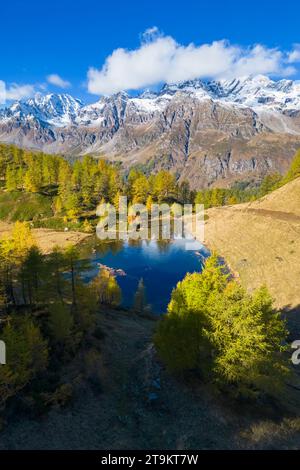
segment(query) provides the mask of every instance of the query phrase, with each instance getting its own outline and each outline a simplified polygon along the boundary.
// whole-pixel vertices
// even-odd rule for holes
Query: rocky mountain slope
[[[40,149],[46,152],[74,155],[92,154],[106,157],[115,161],[121,161],[125,168],[135,164],[141,164],[150,171],[165,168],[175,172],[182,179],[189,179],[193,187],[207,186],[212,184],[227,185],[234,181],[260,177],[268,173],[286,170],[296,149],[300,147],[300,83],[289,80],[273,81],[263,75],[226,81],[208,82],[196,80],[163,86],[159,92],[145,91],[137,96],[131,96],[124,92],[102,98],[96,103],[85,106],[78,100],[68,95],[38,95],[24,102],[17,102],[0,111],[0,141],[16,143],[21,146]]]

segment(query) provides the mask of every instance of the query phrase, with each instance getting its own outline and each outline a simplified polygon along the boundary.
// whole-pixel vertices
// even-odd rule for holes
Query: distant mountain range
[[[106,157],[113,161],[120,161],[125,168],[139,164],[150,172],[165,168],[175,172],[179,178],[189,180],[193,187],[230,184],[234,181],[257,178],[274,171],[285,172],[294,153],[300,146],[300,82],[289,80],[274,81],[264,76],[256,76],[229,80],[205,82],[198,79],[164,86],[157,92],[145,91],[137,96],[131,96],[124,92],[102,98],[96,103],[85,106],[81,101],[66,94],[37,95],[26,101],[19,101],[0,111],[0,141],[14,143],[23,147],[39,149],[48,152],[77,156],[87,154]]]

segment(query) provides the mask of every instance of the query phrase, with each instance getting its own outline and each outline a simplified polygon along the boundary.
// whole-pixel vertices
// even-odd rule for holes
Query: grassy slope
[[[250,290],[264,284],[268,287],[275,300],[277,307],[283,307],[288,306],[295,307],[300,305],[300,267],[299,263],[300,255],[300,177],[263,198],[255,202],[226,207],[210,209],[208,213],[209,218],[205,226],[205,239],[207,244],[225,258],[232,270],[239,276],[242,283]]]
[[[52,201],[50,197],[40,194],[35,193],[11,192],[0,191],[0,219],[10,222],[13,222],[17,220],[24,221],[33,220],[39,218],[51,217],[53,214],[51,207]]]

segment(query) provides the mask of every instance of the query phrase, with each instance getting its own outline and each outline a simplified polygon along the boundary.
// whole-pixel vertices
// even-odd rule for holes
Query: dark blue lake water
[[[147,303],[151,304],[152,309],[156,314],[165,312],[173,289],[179,281],[183,279],[187,272],[201,272],[203,265],[203,260],[210,254],[204,246],[196,251],[186,250],[185,240],[176,240],[169,242],[146,241],[132,242],[103,242],[95,239],[85,243],[82,247],[82,254],[84,258],[89,258],[93,268],[85,276],[86,280],[92,279],[98,273],[100,268],[99,264],[105,265],[115,269],[120,269],[126,272],[126,276],[116,276],[122,291],[122,306],[127,307],[132,307],[139,280],[143,277],[147,298]]]

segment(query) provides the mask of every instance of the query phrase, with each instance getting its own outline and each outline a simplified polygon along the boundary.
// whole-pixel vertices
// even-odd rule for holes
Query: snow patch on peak
[[[9,114],[16,115],[19,117],[24,119],[29,116],[33,116],[43,122],[50,125],[57,126],[63,126],[71,124],[75,120],[78,113],[83,105],[81,101],[72,97],[72,96],[65,94],[52,94],[42,95],[41,93],[37,93],[33,98],[31,98],[26,101],[19,101],[13,104],[8,110]]]
[[[246,106],[255,109],[271,110],[272,111],[276,110],[281,112],[295,109],[300,110],[300,87],[297,82],[290,80],[284,80],[274,81],[262,74],[257,76],[250,76],[242,77],[230,80],[221,80],[218,82],[211,82],[209,86],[214,95],[220,99],[230,103],[234,103]]]
[[[153,99],[157,98],[158,94],[157,92],[152,91],[148,89],[145,89],[142,93],[138,95],[138,98],[143,99]]]
[[[150,98],[144,98],[139,97],[135,98],[131,98],[129,103],[133,104],[136,109],[142,112],[151,113],[153,113],[157,111],[161,111],[163,107],[162,102],[155,98],[156,99]]]
[[[160,92],[161,95],[166,93],[173,94],[177,93],[179,91],[185,92],[192,93],[198,90],[203,90],[204,92],[208,92],[208,88],[206,84],[202,80],[198,79],[193,79],[195,80],[189,80],[171,84],[164,84]]]
[[[131,96],[126,92],[120,92],[111,96],[104,96],[97,102],[86,106],[79,100],[67,94],[37,94],[32,98],[25,101],[19,101],[13,104],[8,108],[1,110],[0,121],[15,119],[24,122],[29,119],[34,119],[47,126],[62,127],[71,125],[100,127],[120,125],[125,117],[132,112],[141,114],[144,121],[146,113],[150,116],[164,111],[171,101],[176,105],[178,99],[182,104],[187,97],[200,101],[209,100],[217,102],[225,106],[250,108],[257,113],[277,113],[290,116],[300,111],[300,81],[284,80],[275,81],[263,75],[238,77],[230,80],[208,81],[198,79],[163,85],[158,92],[146,90],[136,96]]]

